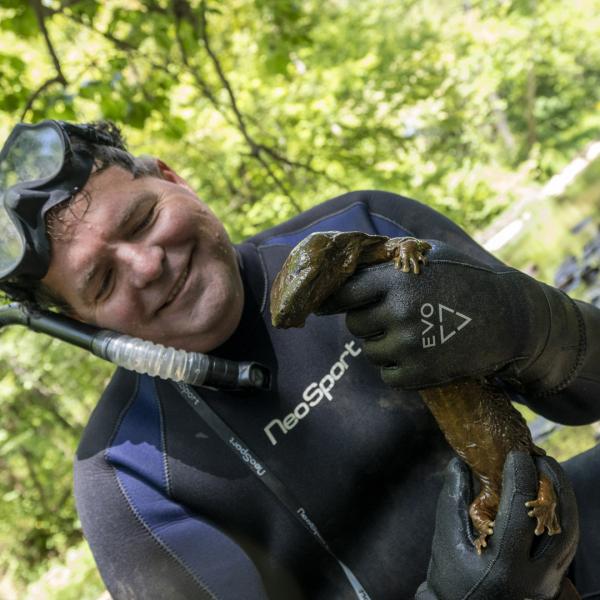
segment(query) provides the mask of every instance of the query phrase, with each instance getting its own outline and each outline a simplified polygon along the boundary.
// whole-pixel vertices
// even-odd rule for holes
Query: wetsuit
[[[425,577],[433,531],[436,502],[443,471],[452,453],[417,393],[396,391],[386,386],[345,327],[343,316],[309,317],[303,330],[274,330],[270,325],[268,297],[271,282],[291,248],[312,231],[355,230],[392,236],[410,235],[446,241],[484,261],[497,261],[447,219],[422,204],[384,192],[356,192],[333,199],[237,246],[246,297],[242,321],[232,337],[213,353],[230,359],[259,361],[271,368],[274,379],[271,391],[246,393],[195,389],[224,431],[197,415],[172,383],[118,370],[91,417],[79,447],[75,468],[75,490],[80,519],[103,578],[113,598],[186,598],[314,600],[356,599],[364,590],[372,600],[410,599]],[[277,482],[270,487],[264,481],[266,472]],[[589,406],[590,421],[598,417]]]

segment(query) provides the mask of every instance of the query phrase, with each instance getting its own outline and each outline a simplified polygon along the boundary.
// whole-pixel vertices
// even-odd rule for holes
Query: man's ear
[[[180,185],[193,192],[191,186],[171,168],[165,163],[161,159],[156,159],[156,163],[157,167],[161,174],[162,178],[169,182],[174,183]]]

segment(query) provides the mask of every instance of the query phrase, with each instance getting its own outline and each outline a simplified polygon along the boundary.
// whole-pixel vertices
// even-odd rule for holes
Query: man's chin
[[[191,352],[209,353],[223,344],[229,339],[236,329],[239,322],[231,322],[231,316],[227,315],[229,318],[227,323],[224,316],[213,326],[199,327],[193,330],[191,324],[183,336],[177,337],[172,337],[160,343]]]
[[[243,308],[243,292],[237,294],[228,289],[222,291],[213,287],[211,296],[200,296],[199,300],[183,319],[163,325],[163,331],[169,331],[169,335],[165,336],[162,344],[193,352],[209,353],[226,342],[236,330],[240,322]]]

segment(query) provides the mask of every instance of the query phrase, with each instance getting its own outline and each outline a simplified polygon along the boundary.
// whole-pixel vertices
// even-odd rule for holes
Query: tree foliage
[[[51,118],[81,121],[108,118],[121,124],[135,152],[160,156],[186,178],[224,221],[235,242],[334,195],[358,188],[388,189],[426,201],[471,230],[485,225],[520,192],[521,186],[548,178],[587,140],[597,137],[600,123],[600,0],[327,0],[0,0],[0,138],[18,121]],[[19,568],[21,576],[40,559],[61,552],[79,536],[70,493],[69,455],[108,372],[104,365],[56,342],[10,331],[2,334],[0,352],[0,397],[4,418],[0,428],[0,492],[4,499],[0,508],[0,561]]]
[[[72,456],[90,410],[113,368],[80,349],[66,348],[62,342],[15,327],[3,332],[0,338],[0,410],[3,416],[0,431],[0,565],[23,579],[35,578],[39,571],[41,560],[63,555],[69,547],[81,538],[76,516],[72,491]]]
[[[491,202],[504,175],[525,162],[532,178],[551,175],[577,140],[589,138],[598,124],[599,47],[595,39],[600,23],[598,0],[559,2],[552,0],[483,0],[470,2],[425,0],[306,1],[284,0],[178,0],[78,1],[4,0],[1,63],[4,84],[0,93],[4,130],[20,118],[33,121],[48,117],[75,119],[110,118],[124,125],[136,150],[164,156],[183,173],[225,220],[235,240],[337,193],[360,187],[388,188],[423,199],[471,228],[485,224],[511,196]]]

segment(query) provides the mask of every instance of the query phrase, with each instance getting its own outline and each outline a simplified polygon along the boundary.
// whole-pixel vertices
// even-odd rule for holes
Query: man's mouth
[[[190,266],[189,261],[186,267],[178,279],[165,301],[160,310],[162,310],[172,303],[178,295],[184,286],[187,280],[188,274],[189,276]]]

